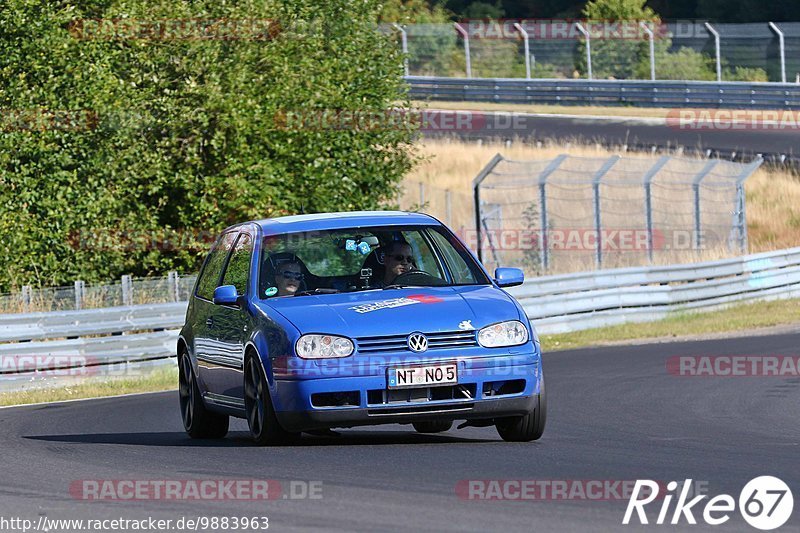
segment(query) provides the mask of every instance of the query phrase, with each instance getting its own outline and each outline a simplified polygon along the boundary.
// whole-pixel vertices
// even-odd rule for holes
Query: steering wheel
[[[403,285],[430,286],[445,285],[446,281],[423,270],[413,270],[399,274],[392,282],[392,284]]]

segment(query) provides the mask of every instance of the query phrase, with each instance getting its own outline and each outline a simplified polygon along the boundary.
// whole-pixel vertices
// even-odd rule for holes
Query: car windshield
[[[265,237],[262,249],[260,271],[260,298],[403,288],[408,287],[490,284],[489,280],[464,245],[439,225],[404,227],[365,227],[281,234]]]

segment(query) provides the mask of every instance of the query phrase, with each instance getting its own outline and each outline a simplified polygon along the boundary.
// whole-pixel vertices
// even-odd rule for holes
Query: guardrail
[[[116,307],[101,309],[0,315],[0,360],[5,361],[0,367],[0,375],[30,373],[41,368],[32,368],[31,364],[46,365],[46,370],[65,369],[156,360],[175,356],[178,329],[182,326],[185,318],[187,302]]]
[[[770,82],[758,83],[742,82],[662,81],[628,80],[529,79],[494,78],[457,78],[414,76],[406,76],[410,88],[409,95],[412,99],[506,103],[525,103],[567,105],[631,105],[649,107],[677,107],[794,109],[800,106],[800,85],[794,84]]]
[[[742,301],[800,297],[800,247],[705,263],[605,270],[535,278],[509,290],[520,302],[540,333],[550,334],[625,323],[657,320],[677,311],[707,310]],[[174,358],[178,329],[184,322],[187,302],[88,310],[8,315],[0,317],[0,361],[9,358],[40,358],[51,366],[53,358],[65,358],[56,368],[71,368]],[[0,376],[20,375],[20,369],[12,364],[0,366]],[[33,370],[23,364],[25,373]]]
[[[509,290],[520,302],[540,333],[552,334],[620,324],[628,322],[643,322],[661,319],[673,312],[716,309],[735,302],[800,297],[800,248],[751,255],[711,262],[666,266],[624,268],[536,278]]]

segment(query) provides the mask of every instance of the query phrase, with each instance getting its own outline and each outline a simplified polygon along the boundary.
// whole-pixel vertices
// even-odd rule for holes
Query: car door
[[[216,307],[213,303],[213,294],[221,279],[223,270],[238,235],[238,230],[227,232],[221,235],[209,254],[199,278],[194,296],[194,315],[193,326],[194,352],[198,362],[199,378],[204,385],[204,389],[213,393],[224,388],[222,377],[215,320]]]
[[[244,345],[249,335],[250,321],[246,306],[242,305],[216,305],[214,311],[214,332],[219,353],[219,394],[225,396],[218,401],[237,405],[242,398]],[[233,285],[244,301],[247,295],[253,252],[254,235],[252,229],[243,229],[238,238],[225,267],[220,285]]]

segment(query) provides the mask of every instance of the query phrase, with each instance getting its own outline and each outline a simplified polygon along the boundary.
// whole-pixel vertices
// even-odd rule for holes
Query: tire
[[[261,445],[283,444],[291,442],[298,434],[288,432],[281,427],[277,419],[271,400],[265,375],[261,365],[255,356],[251,356],[246,359],[244,376],[245,408],[251,435],[256,444]]]
[[[453,422],[449,420],[434,420],[432,421],[423,421],[413,422],[412,424],[415,430],[420,433],[438,433],[447,431],[451,429]]]
[[[498,433],[503,440],[511,442],[526,442],[537,440],[542,436],[546,422],[546,397],[544,380],[542,380],[537,406],[527,414],[523,416],[500,419],[497,421],[496,426]]]
[[[204,405],[194,372],[192,362],[188,353],[184,348],[179,361],[179,396],[182,419],[186,433],[192,438],[198,439],[205,438],[223,438],[228,433],[229,425],[229,416],[211,412]]]

